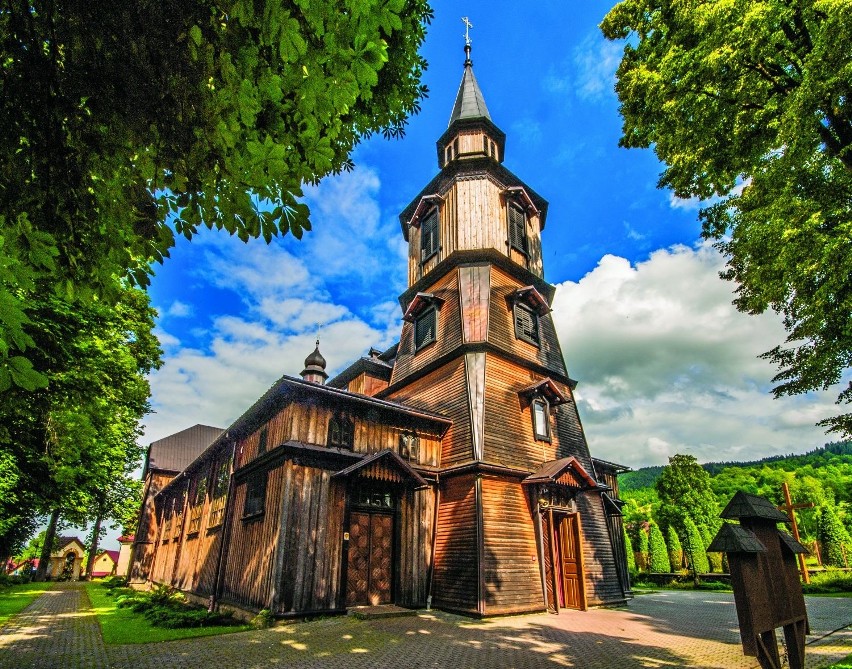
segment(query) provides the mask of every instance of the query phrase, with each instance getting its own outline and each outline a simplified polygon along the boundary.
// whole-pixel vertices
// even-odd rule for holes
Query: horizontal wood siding
[[[590,607],[623,602],[625,598],[616,566],[615,557],[606,521],[606,513],[600,494],[592,492],[578,493],[576,498],[577,508],[581,518],[583,555],[587,603]]]
[[[411,384],[396,391],[388,399],[407,404],[413,407],[441,413],[452,419],[453,423],[442,442],[442,452],[438,464],[445,467],[458,462],[469,461],[472,457],[470,413],[466,398],[466,382],[464,358],[458,358]]]
[[[485,587],[486,615],[493,615],[540,610],[544,609],[533,515],[528,503],[526,491],[517,479],[509,480],[485,475],[482,479],[484,549],[483,563]]]
[[[241,516],[245,501],[246,485],[245,480],[234,487],[234,516],[231,521],[230,545],[224,567],[222,600],[250,610],[259,610],[270,606],[273,589],[273,572],[274,552],[280,520],[280,505],[284,476],[284,466],[278,466],[268,471],[265,502],[263,515],[258,519],[243,520]]]
[[[345,485],[339,481],[332,481],[330,471],[304,467],[289,461],[284,464],[284,484],[277,499],[281,507],[280,522],[281,537],[276,537],[280,554],[275,557],[280,566],[273,611],[280,614],[309,611],[339,610],[344,604],[340,584],[340,571],[343,552],[343,520],[345,504]]]
[[[536,440],[533,433],[530,403],[519,395],[520,391],[542,378],[523,367],[489,352],[486,358],[485,427],[485,444],[484,459],[488,462],[534,471],[545,462],[572,455],[578,458],[588,472],[592,473],[589,454],[573,402],[551,408],[551,441]],[[568,397],[573,397],[569,387],[556,383],[557,387]]]
[[[433,591],[433,604],[438,607],[476,613],[478,609],[478,565],[476,503],[473,476],[462,476],[443,480],[438,514]]]
[[[398,528],[399,533],[398,544],[399,548],[397,564],[397,592],[396,603],[401,606],[424,607],[426,603],[429,570],[431,566],[431,552],[434,516],[435,491],[431,488],[416,491],[409,488],[403,492],[400,499]]]
[[[426,291],[445,301],[438,311],[437,322],[437,338],[435,342],[427,345],[415,352],[414,347],[414,323],[404,322],[397,356],[390,382],[392,385],[404,379],[412,373],[424,367],[439,357],[459,346],[461,342],[461,330],[458,283],[458,273],[450,272],[443,277]]]
[[[491,267],[491,286],[489,335],[489,342],[517,356],[538,364],[563,376],[568,376],[552,317],[549,313],[539,318],[540,347],[518,338],[515,334],[513,309],[512,305],[507,298],[511,293],[524,286],[497,267]]]

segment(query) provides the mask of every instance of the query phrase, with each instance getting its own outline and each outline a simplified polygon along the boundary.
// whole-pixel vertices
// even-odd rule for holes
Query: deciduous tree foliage
[[[47,381],[33,369],[28,351],[35,343],[24,327],[29,317],[24,296],[41,279],[52,290],[79,296],[110,296],[116,277],[127,277],[145,286],[152,262],[166,257],[177,233],[191,239],[201,225],[226,230],[243,240],[292,233],[297,237],[310,227],[307,207],[299,201],[302,185],[350,166],[350,153],[361,138],[375,132],[397,135],[426,92],[419,79],[425,63],[417,52],[432,12],[426,0],[138,0],[118,3],[99,0],[11,0],[0,11],[0,391],[14,384],[31,390]]]
[[[655,486],[661,502],[657,518],[662,525],[674,525],[681,534],[685,536],[687,519],[699,526],[714,528],[719,524],[719,509],[711,487],[709,475],[698,463],[693,455],[676,454],[670,458]]]
[[[678,197],[698,197],[708,205],[700,214],[705,236],[718,240],[718,246],[729,258],[724,278],[737,282],[736,308],[754,314],[770,309],[782,314],[789,338],[763,355],[778,365],[774,395],[798,394],[835,385],[852,364],[852,56],[852,2],[848,0],[686,0],[622,0],[606,16],[600,28],[609,39],[628,38],[615,85],[622,106],[624,147],[652,147],[666,166],[657,185],[671,188]],[[852,435],[852,413],[821,421],[830,430]],[[852,403],[852,386],[840,392],[838,403]]]

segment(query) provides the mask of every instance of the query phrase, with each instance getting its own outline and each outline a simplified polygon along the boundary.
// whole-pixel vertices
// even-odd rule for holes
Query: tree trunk
[[[91,542],[89,548],[89,552],[85,572],[85,578],[90,581],[91,579],[99,542],[99,538],[102,522],[102,515],[100,511],[95,521]]]
[[[47,572],[51,555],[55,541],[57,527],[60,514],[60,509],[55,509],[51,514],[49,523],[46,532],[37,569],[33,581],[42,581],[46,580]]]

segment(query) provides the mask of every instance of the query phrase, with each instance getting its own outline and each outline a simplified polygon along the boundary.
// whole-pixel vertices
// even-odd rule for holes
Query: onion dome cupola
[[[493,123],[473,71],[473,64],[471,58],[471,46],[468,40],[464,48],[465,54],[464,71],[447,129],[438,140],[437,147],[439,167],[445,167],[457,160],[476,158],[489,158],[501,163],[503,159],[506,135]]]
[[[325,371],[327,362],[319,350],[319,340],[317,340],[315,349],[305,360],[305,368],[300,374],[305,381],[321,384],[324,384],[329,375]]]

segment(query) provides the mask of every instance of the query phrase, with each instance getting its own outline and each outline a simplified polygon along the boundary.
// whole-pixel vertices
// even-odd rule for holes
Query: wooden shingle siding
[[[478,612],[478,598],[479,564],[477,544],[476,500],[473,476],[459,476],[442,481],[435,551],[435,564],[433,582],[433,604],[438,607],[474,613]]]
[[[470,413],[467,404],[459,401],[448,401],[449,398],[464,397],[466,382],[464,358],[459,358],[428,374],[410,385],[400,389],[388,398],[415,407],[440,412],[452,419],[453,424],[443,438],[441,455],[438,464],[444,466],[470,460],[472,456],[470,424]]]
[[[564,377],[568,376],[552,317],[549,312],[539,318],[540,347],[516,337],[512,306],[508,300],[509,295],[523,286],[516,280],[498,268],[493,266],[491,273],[491,286],[489,336],[489,342],[508,352],[552,370]]]
[[[616,567],[615,558],[609,536],[604,506],[600,494],[595,492],[583,492],[576,496],[577,508],[581,518],[583,557],[585,576],[587,604],[591,606],[608,605],[625,602],[625,597]]]
[[[544,610],[533,513],[529,505],[527,494],[519,480],[508,480],[484,475],[482,482],[484,545],[483,567],[484,571],[486,614],[491,615]]]

